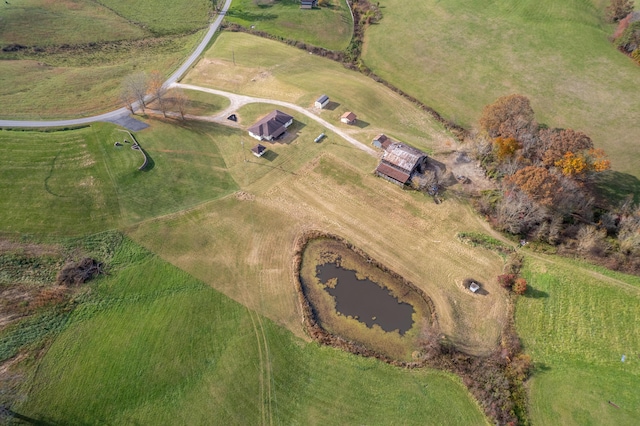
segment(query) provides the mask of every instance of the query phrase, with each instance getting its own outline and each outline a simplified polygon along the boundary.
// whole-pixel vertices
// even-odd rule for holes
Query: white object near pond
[[[480,289],[480,286],[475,282],[471,282],[470,287],[469,285],[469,290],[475,293]]]
[[[626,358],[626,355],[622,355],[621,360],[621,362],[625,362]]]

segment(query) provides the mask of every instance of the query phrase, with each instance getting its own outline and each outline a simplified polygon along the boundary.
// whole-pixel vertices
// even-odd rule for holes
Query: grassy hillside
[[[583,131],[592,137],[597,147],[603,148],[611,155],[613,169],[640,176],[640,156],[636,142],[636,118],[640,113],[640,98],[632,88],[640,86],[640,70],[630,59],[616,51],[607,39],[614,29],[603,21],[605,0],[574,0],[570,1],[530,0],[515,2],[509,0],[487,1],[458,0],[413,2],[394,0],[381,0],[384,19],[367,30],[363,59],[366,64],[382,77],[454,120],[466,126],[474,126],[484,106],[505,94],[520,93],[530,98],[539,121],[553,127],[572,128]]]
[[[138,171],[143,159],[140,153],[131,149],[129,144],[116,148],[113,142],[131,138],[113,125],[101,123],[83,129],[53,132],[19,131],[0,131],[0,188],[5,196],[0,199],[0,230],[12,232],[71,235],[90,233],[184,209],[228,193],[236,188],[236,184],[226,170],[224,161],[208,132],[212,129],[207,125],[174,126],[155,121],[152,127],[137,134],[138,140],[151,159],[150,167],[145,171]],[[216,136],[221,140],[237,138],[235,131],[221,129]]]
[[[640,386],[640,337],[633,326],[640,320],[640,279],[604,271],[600,272],[584,264],[575,264],[563,259],[545,258],[528,258],[525,275],[532,287],[524,298],[520,298],[517,307],[517,328],[528,353],[532,355],[537,368],[529,386],[531,392],[530,413],[534,424],[547,425],[557,424],[572,425],[594,424],[634,425],[639,415],[640,397],[636,391]],[[622,355],[626,355],[626,361],[621,363]],[[609,405],[609,400],[618,406]]]
[[[300,41],[332,50],[344,50],[350,42],[353,30],[353,24],[349,8],[344,0],[327,0],[324,6],[310,10],[301,10],[299,0],[235,0],[227,14],[227,20],[258,31],[263,31],[278,37]]]
[[[206,424],[212,419],[225,424],[326,424],[363,423],[442,424],[450,421],[459,424],[475,425],[484,423],[483,416],[458,379],[431,370],[407,371],[302,340],[142,249],[126,241],[114,252],[113,261],[117,266],[109,276],[96,281],[70,317],[66,330],[56,338],[39,365],[36,374],[22,387],[27,394],[13,410],[26,417],[50,423],[79,424],[109,423],[160,424]]]
[[[210,16],[211,7],[210,2],[203,0],[152,1],[148,0],[132,2],[109,0],[97,2],[85,0],[52,1],[38,0],[22,0],[14,2],[10,1],[0,7],[0,48],[8,48],[0,52],[0,101],[4,105],[0,118],[29,119],[50,119],[93,115],[119,106],[120,85],[127,76],[135,72],[159,70],[167,76],[176,69],[201,39]],[[17,51],[9,45],[20,45]]]
[[[201,60],[184,78],[184,82],[255,96],[289,101],[311,109],[315,100],[324,93],[330,97],[330,104],[323,111],[312,110],[323,118],[346,130],[363,143],[370,144],[373,137],[382,132],[393,138],[430,151],[452,139],[432,118],[398,95],[358,73],[347,70],[340,64],[280,43],[241,33],[223,32]],[[346,111],[352,111],[358,115],[358,124],[353,127],[339,122],[339,118]]]

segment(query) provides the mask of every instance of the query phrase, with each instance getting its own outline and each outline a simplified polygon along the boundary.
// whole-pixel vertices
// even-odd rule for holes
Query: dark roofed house
[[[300,8],[303,9],[311,9],[318,6],[318,0],[301,0],[301,4]]]
[[[384,134],[379,134],[373,139],[372,144],[374,146],[378,148],[385,149],[385,151],[392,142],[390,138],[389,138]]]
[[[264,146],[260,144],[258,144],[251,149],[251,150],[254,156],[255,155],[256,157],[260,157],[266,152],[267,148]]]
[[[329,102],[329,98],[328,96],[323,94],[323,95],[316,100],[314,104],[315,107],[318,108],[324,108]]]
[[[412,147],[399,143],[391,143],[384,152],[380,163],[374,172],[379,176],[384,178],[392,182],[402,186],[406,184],[414,173],[423,173],[426,167],[427,157],[425,153]]]
[[[352,113],[354,112],[345,112],[341,117],[340,121],[347,124],[351,124],[355,123],[357,118],[356,114]]]
[[[293,123],[293,117],[285,113],[278,110],[275,110],[261,119],[248,129],[249,135],[258,140],[264,140],[271,141],[276,139],[283,135],[288,127]]]

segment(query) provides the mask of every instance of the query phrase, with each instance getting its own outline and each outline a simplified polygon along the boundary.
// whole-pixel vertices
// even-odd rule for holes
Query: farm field
[[[612,161],[612,169],[640,177],[640,154],[636,138],[637,117],[640,113],[640,98],[632,88],[640,86],[640,72],[637,65],[616,50],[607,39],[613,33],[613,26],[604,23],[605,0],[576,0],[559,2],[554,0],[498,1],[479,1],[459,0],[411,2],[396,0],[380,1],[383,18],[379,24],[368,27],[363,54],[364,63],[378,75],[437,110],[446,117],[470,128],[476,124],[483,107],[503,95],[519,93],[530,98],[538,121],[552,127],[571,128],[585,132],[593,139],[596,147],[605,149]]]
[[[324,110],[315,111],[323,118],[337,125],[368,146],[377,134],[384,132],[390,137],[431,152],[435,148],[451,142],[453,138],[434,120],[405,99],[361,74],[347,70],[340,64],[277,42],[242,33],[223,32],[199,62],[184,78],[182,82],[252,96],[283,100],[311,109],[314,101],[323,94],[329,95],[330,103]],[[351,126],[339,122],[340,116],[347,111],[354,111],[358,117],[357,125]]]
[[[349,45],[353,31],[353,22],[349,8],[344,0],[327,0],[323,6],[309,10],[301,10],[299,1],[291,0],[235,0],[227,14],[227,21],[290,40],[298,40],[316,46],[332,50],[343,50]]]
[[[235,190],[237,185],[228,173],[214,140],[234,138],[238,132],[224,128],[210,135],[212,124],[196,124],[174,125],[152,120],[152,127],[136,135],[151,160],[147,171],[136,170],[143,162],[142,155],[125,144],[121,147],[115,147],[114,142],[129,139],[128,134],[117,129],[115,125],[100,123],[77,130],[46,132],[0,130],[0,182],[2,193],[7,195],[0,199],[0,228],[3,232],[69,235],[80,235],[113,228],[162,214],[178,211],[221,196]]]
[[[137,71],[161,70],[167,76],[179,66],[202,38],[210,13],[210,3],[205,1],[148,1],[126,2],[115,0],[96,2],[83,0],[62,2],[38,0],[27,0],[5,4],[0,9],[0,21],[4,22],[0,37],[0,47],[9,51],[0,51],[0,100],[4,107],[0,115],[4,119],[44,119],[88,116],[119,107],[120,86],[125,77]],[[170,12],[172,19],[166,19]],[[15,49],[11,45],[22,46]]]
[[[430,370],[401,370],[375,360],[358,357],[302,340],[126,239],[113,248],[111,273],[87,285],[88,290],[69,318],[66,327],[51,344],[35,373],[21,389],[31,391],[12,410],[32,420],[58,424],[130,423],[143,424],[209,423],[212,418],[224,424],[312,423],[332,424],[336,422],[336,409],[340,412],[340,423],[368,423],[441,424],[450,421],[463,425],[484,424],[485,420],[478,406],[469,396],[460,380],[448,374]]]
[[[536,368],[534,375],[530,382],[530,412],[532,423],[544,425],[560,424],[567,425],[580,425],[589,424],[632,425],[637,421],[640,397],[636,391],[640,386],[640,337],[633,327],[640,319],[640,278],[599,270],[588,265],[575,263],[565,259],[537,256],[527,256],[525,276],[532,287],[525,296],[519,299],[516,311],[516,325],[526,350],[533,358]],[[620,361],[626,355],[625,363]]]

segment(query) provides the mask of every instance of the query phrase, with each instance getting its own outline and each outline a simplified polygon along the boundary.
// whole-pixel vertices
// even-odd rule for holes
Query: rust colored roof
[[[382,157],[382,161],[390,164],[397,168],[404,170],[409,173],[413,170],[420,159],[426,155],[424,152],[400,143],[393,143],[388,146]]]
[[[349,121],[353,121],[358,117],[352,112],[345,112],[341,117],[341,119],[346,119]]]
[[[404,184],[409,180],[410,174],[397,169],[387,164],[381,163],[376,169],[377,173],[383,174],[396,180]]]

